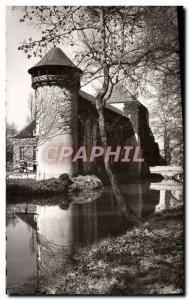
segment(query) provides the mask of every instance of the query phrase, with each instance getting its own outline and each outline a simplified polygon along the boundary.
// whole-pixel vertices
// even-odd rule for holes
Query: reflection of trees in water
[[[31,233],[29,233],[29,248],[30,254],[36,256],[36,285],[40,288],[41,279],[46,279],[54,274],[63,267],[66,269],[65,266],[70,260],[71,262],[70,255],[70,249],[66,249],[69,247],[63,247],[49,240],[44,236],[38,232],[36,219],[37,213],[37,206],[29,203],[22,204],[10,205],[7,206],[7,225],[12,224],[16,226],[20,218],[26,224],[27,228]]]
[[[64,270],[66,269],[65,267],[68,267],[68,262],[71,262],[70,252],[68,247],[65,247],[57,244],[45,238],[46,237],[39,233],[37,233],[38,258],[37,261],[38,275],[43,278],[47,278],[64,267]]]
[[[49,229],[53,228],[57,243],[53,242],[54,234],[46,235],[46,230],[39,232],[37,228],[38,217],[40,214],[40,210],[37,210],[37,205],[31,204],[21,204],[9,207],[8,212],[7,225],[12,223],[15,227],[18,220],[17,216],[23,220],[31,229],[29,245],[31,254],[36,258],[35,262],[36,284],[38,290],[45,285],[55,280],[56,275],[59,271],[66,272],[72,267],[74,262],[73,251],[83,246],[87,243],[92,243],[96,240],[105,238],[109,235],[115,235],[119,234],[126,229],[127,225],[121,217],[117,204],[111,192],[108,190],[94,202],[81,203],[73,202],[68,209],[72,209],[73,218],[67,220],[74,221],[72,229],[69,233],[73,232],[73,239],[69,239],[68,246],[59,245],[56,226],[54,227],[51,218],[47,220],[50,225]],[[182,199],[182,191],[172,190],[161,190],[162,198],[160,195],[160,190],[149,190],[149,184],[141,186],[135,185],[126,186],[123,192],[127,198],[131,207],[140,217],[145,218],[150,216],[159,205],[160,210],[165,208],[172,207],[172,201],[178,204]],[[69,207],[69,203],[61,202],[59,205],[60,210]],[[49,218],[52,214],[51,208],[49,208],[49,215],[46,209],[43,218]],[[60,234],[62,238],[62,224],[63,220],[60,218]],[[57,210],[54,215],[57,222]],[[70,241],[73,242],[74,246],[70,245]],[[61,215],[61,210],[60,214],[64,219],[65,215]],[[159,202],[161,197],[162,204]]]
[[[36,254],[36,282],[37,292],[40,292],[40,288],[44,286],[49,281],[53,280],[54,276],[61,270],[61,272],[66,271],[71,264],[71,260],[70,249],[67,247],[59,245],[47,239],[44,235],[40,234],[37,230],[32,229],[32,233],[29,246],[32,254]]]
[[[17,214],[8,213],[7,211],[6,220],[6,224],[9,225],[13,225],[15,227],[18,221],[18,219],[16,215]]]

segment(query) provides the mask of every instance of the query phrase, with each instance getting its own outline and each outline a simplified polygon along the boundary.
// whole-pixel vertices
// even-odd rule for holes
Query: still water
[[[127,230],[128,226],[114,198],[110,187],[105,187],[98,198],[85,195],[84,201],[73,201],[69,204],[62,203],[60,199],[53,203],[41,201],[37,204],[29,203],[20,203],[7,205],[7,290],[9,294],[30,294],[39,293],[42,286],[60,270],[65,273],[68,268],[73,267],[76,262],[77,255],[82,248],[108,236],[116,236]],[[183,195],[182,186],[174,183],[167,185],[160,183],[148,183],[122,185],[121,189],[129,205],[138,216],[144,219],[148,218],[153,213],[181,204],[183,200]]]

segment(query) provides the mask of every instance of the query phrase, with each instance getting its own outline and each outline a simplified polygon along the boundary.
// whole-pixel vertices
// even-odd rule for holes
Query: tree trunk
[[[104,112],[105,100],[104,98],[108,91],[109,85],[109,70],[108,65],[106,59],[106,41],[105,22],[105,18],[103,6],[100,11],[101,36],[102,46],[102,50],[101,59],[103,70],[104,80],[103,85],[98,94],[96,97],[96,102],[95,100],[96,107],[99,117],[99,129],[102,146],[103,146],[105,151],[106,151],[108,144],[106,131],[105,124]],[[126,200],[122,195],[116,176],[113,173],[111,169],[110,162],[105,160],[104,162],[106,171],[110,181],[113,192],[122,213],[123,213],[127,220],[134,223],[141,223],[140,219],[134,213],[129,207]]]
[[[170,141],[170,137],[169,139],[166,129],[164,132],[164,155],[167,165],[170,165],[171,161],[171,156]]]
[[[120,189],[116,176],[113,173],[111,169],[110,163],[109,159],[108,161],[105,160],[104,162],[108,177],[110,181],[113,192],[119,207],[121,211],[128,221],[129,221],[136,224],[141,224],[141,221],[136,214],[132,211],[128,205],[126,200],[123,196]],[[99,129],[102,146],[103,146],[105,151],[106,151],[108,145],[105,124],[105,120],[104,115],[103,108],[99,100],[97,98],[96,103],[96,107],[98,112],[99,118]]]

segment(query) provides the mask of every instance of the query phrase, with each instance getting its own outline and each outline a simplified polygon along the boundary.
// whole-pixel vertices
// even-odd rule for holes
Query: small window
[[[33,132],[33,136],[36,136],[36,129],[34,129]]]
[[[33,146],[33,159],[35,162],[36,158],[36,146]]]
[[[20,156],[20,160],[24,160],[24,147],[22,146],[19,147]]]

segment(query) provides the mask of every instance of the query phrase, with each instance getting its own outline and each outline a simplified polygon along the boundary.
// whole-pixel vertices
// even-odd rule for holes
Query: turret
[[[78,140],[78,122],[77,118],[78,112],[78,94],[80,86],[80,78],[82,74],[82,71],[74,65],[70,59],[58,48],[53,48],[33,67],[28,70],[32,77],[32,86],[35,90],[36,116],[37,150],[37,179],[45,179],[53,177],[58,178],[60,174],[64,173],[73,174],[77,174],[77,163],[72,163],[72,157],[68,150],[64,154],[64,149],[70,149],[74,150],[77,148]]]

